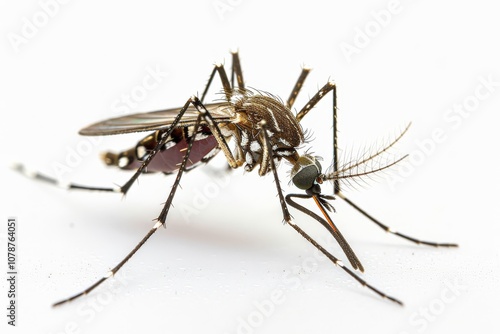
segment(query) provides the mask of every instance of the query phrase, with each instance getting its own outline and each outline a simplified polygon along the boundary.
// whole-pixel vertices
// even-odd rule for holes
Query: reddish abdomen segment
[[[182,127],[174,131],[164,147],[154,157],[147,167],[147,173],[155,172],[172,173],[178,170],[186,153],[188,144],[186,138],[186,133]],[[143,140],[134,148],[117,154],[108,152],[102,156],[106,164],[118,167],[125,170],[135,170],[139,168],[145,159],[148,153],[146,150],[150,150],[155,147],[157,143],[156,136],[152,135],[147,137]],[[219,151],[218,144],[214,136],[205,128],[201,128],[197,135],[192,147],[186,166],[186,171],[194,168],[202,162],[208,162]]]

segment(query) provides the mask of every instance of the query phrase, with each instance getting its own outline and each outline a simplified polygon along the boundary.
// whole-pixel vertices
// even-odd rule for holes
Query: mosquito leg
[[[333,102],[333,142],[333,166],[334,172],[338,172],[338,158],[337,135],[337,99],[336,84],[330,81],[322,87],[309,101],[301,110],[296,116],[296,119],[300,122],[304,116],[308,114],[315,105],[328,93],[332,90]],[[334,186],[334,194],[336,194],[340,191],[340,187],[339,180],[333,180]]]
[[[282,191],[272,155],[272,150],[270,141],[266,129],[265,121],[262,121],[258,124],[262,127],[261,135],[265,145],[263,145],[263,161],[261,164],[261,169],[263,164],[266,165],[265,161],[269,160],[269,164],[273,173],[279,196],[285,222],[293,228],[308,241],[330,259],[335,264],[339,266],[362,285],[368,288],[380,296],[388,299],[400,305],[404,304],[397,299],[387,295],[369,284],[346,267],[345,267],[341,261],[327,251],[305,232],[292,222]]]
[[[321,195],[321,199],[318,199],[318,195],[300,194],[290,194],[285,197],[287,203],[291,206],[300,211],[313,218],[319,222],[329,231],[339,244],[349,260],[354,269],[357,269],[364,273],[364,269],[360,261],[346,240],[331,219],[324,209],[323,204],[321,200],[333,199],[333,196],[329,196]],[[325,216],[328,220],[328,222],[310,210],[292,200],[292,198],[296,198],[309,199],[313,198],[317,201],[321,201],[318,205]]]
[[[227,160],[229,165],[233,168],[237,168],[238,164],[231,151],[224,136],[223,136],[219,126],[215,121],[210,113],[203,104],[197,97],[192,97],[193,104],[200,113],[210,129],[214,137],[217,141]]]
[[[97,187],[70,183],[66,184],[59,182],[55,179],[37,172],[30,172],[22,165],[15,165],[14,169],[29,177],[68,189],[75,189],[95,191],[114,192],[126,194],[130,188],[137,179],[145,170],[154,157],[161,149],[174,129],[175,129],[181,120],[185,112],[191,104],[202,105],[198,98],[192,97],[184,105],[170,126],[166,129],[161,131],[158,142],[154,148],[149,153],[147,157],[129,180],[121,187]],[[198,109],[202,115],[207,110],[204,106],[202,110]]]
[[[297,121],[301,121],[306,114],[309,113],[312,108],[329,92],[336,89],[335,83],[331,81],[329,81],[312,97],[309,101],[299,112],[296,116]]]
[[[95,191],[112,192],[116,192],[120,193],[121,191],[120,187],[96,187],[76,184],[74,183],[65,183],[61,182],[54,178],[45,175],[39,172],[33,171],[28,170],[24,165],[20,164],[13,165],[14,170],[30,178],[47,183],[57,186],[64,189],[75,189]]]
[[[229,101],[232,95],[232,89],[225,70],[222,64],[216,64],[211,74],[200,99],[193,97],[185,104],[172,124],[168,129],[165,134],[161,134],[160,138],[165,138],[160,140],[154,149],[150,153],[144,162],[127,183],[121,187],[121,192],[126,193],[135,181],[151,161],[154,156],[159,152],[160,148],[164,145],[170,134],[180,121],[184,113],[190,104],[194,105],[202,115],[202,118],[207,121],[209,126],[212,131],[215,131],[214,136],[219,144],[225,155],[228,160],[229,165],[233,168],[237,167],[236,162],[220,130],[206,108],[203,106],[203,102],[207,94],[216,73],[218,73],[222,83],[226,98]]]
[[[156,154],[160,152],[162,146],[164,146],[173,130],[177,127],[189,105],[194,104],[194,97],[191,97],[184,105],[168,129],[164,130],[159,136],[160,139],[157,144],[155,148],[150,151],[147,157],[143,162],[140,167],[136,170],[134,174],[121,188],[121,192],[125,195],[127,192],[140,175],[144,172],[149,164],[153,159]]]
[[[390,233],[415,243],[418,244],[422,244],[437,247],[458,247],[458,245],[454,243],[441,243],[418,240],[418,239],[408,236],[398,232],[383,224],[370,215],[343,195],[340,188],[340,184],[337,178],[334,182],[334,194],[346,201],[350,205],[381,228]],[[339,170],[338,161],[338,142],[337,109],[337,97],[335,84],[333,86],[332,90],[333,100],[332,112],[333,124],[333,138],[332,136],[333,144],[333,172],[335,173]],[[401,137],[407,130],[409,126],[401,133]]]
[[[458,244],[454,243],[442,243],[426,241],[420,240],[410,236],[400,233],[386,225],[383,224],[365,211],[358,206],[346,197],[340,192],[336,195],[341,198],[371,221],[387,232],[412,242],[418,244],[426,245],[436,247],[458,247]]]
[[[116,274],[117,271],[130,259],[157,230],[162,224],[158,220],[151,229],[145,236],[126,257],[117,265],[99,280],[81,292],[63,300],[57,302],[52,305],[54,307],[59,306],[66,303],[78,298],[89,293],[108,279]]]
[[[202,103],[203,102],[208,92],[210,86],[216,73],[218,73],[222,83],[224,92],[226,97],[226,100],[229,101],[231,97],[232,93],[232,89],[225,70],[223,65],[219,63],[214,66],[214,69],[210,75],[209,79],[200,99]]]
[[[229,81],[224,67],[220,64],[216,64],[211,74],[205,89],[200,99],[200,108],[205,108],[205,114],[204,119],[210,118],[209,126],[218,142],[228,161],[228,169],[239,167],[236,160],[232,154],[220,130],[213,120],[211,116],[204,106],[202,105],[214,77],[217,72],[221,80],[227,101],[229,102],[234,91],[234,78],[236,77],[239,91],[244,91],[245,87],[243,77],[239,56],[237,51],[233,52],[231,52],[232,56],[231,81]]]
[[[126,194],[130,188],[147,167],[154,157],[160,150],[163,146],[171,133],[182,118],[189,105],[193,103],[193,97],[185,103],[185,104],[169,128],[160,133],[159,138],[161,138],[154,149],[150,153],[143,163],[136,171],[132,177],[121,187],[99,187],[75,184],[76,183],[64,183],[60,182],[54,178],[45,175],[41,173],[28,171],[23,165],[19,164],[12,166],[15,170],[31,178],[58,186],[67,189],[76,189],[93,191],[116,192]],[[201,106],[216,73],[218,73],[222,83],[226,97],[229,101],[233,92],[224,68],[221,64],[215,65],[204,90],[201,99],[197,99]],[[214,135],[225,154],[231,168],[237,168],[236,162],[230,151],[226,141],[222,135],[220,130],[215,124],[210,115],[208,117],[212,120],[209,124],[210,128],[215,131]],[[204,106],[202,114],[209,114]],[[240,68],[238,72],[242,81],[241,70]],[[239,61],[236,53],[236,60],[239,68]],[[207,115],[202,117],[206,119]],[[235,56],[233,54],[233,62]]]
[[[304,231],[295,224],[289,221],[289,225],[297,232],[327,257],[336,265],[337,265],[341,268],[348,274],[361,284],[361,285],[366,287],[383,298],[385,298],[402,306],[404,304],[399,300],[386,294],[369,284],[364,280],[346,267],[344,265],[342,262],[326,250]]]
[[[262,129],[261,134],[263,145],[262,149],[263,151],[262,156],[262,160],[259,172],[260,175],[264,175],[267,171],[269,165],[272,171],[275,181],[282,210],[284,221],[289,224],[291,224],[291,216],[284,198],[276,168],[272,154],[272,148],[269,137],[267,133],[266,126],[266,122],[263,120],[258,123]]]
[[[332,139],[333,141],[333,168],[335,172],[339,170],[338,161],[338,141],[337,132],[338,134],[337,127],[337,100],[336,87],[334,87],[332,91],[333,99],[332,113],[333,131]],[[338,179],[337,179],[335,180],[334,181],[334,194],[338,194],[340,191],[340,183]]]
[[[153,150],[149,154],[141,166],[137,170],[130,180],[121,188],[124,193],[126,192],[151,161],[154,156],[159,152],[161,147],[166,143],[170,134],[177,125],[190,104],[191,104],[195,107],[209,127],[218,143],[221,149],[224,153],[229,164],[232,168],[236,168],[238,166],[226,141],[219,127],[209,112],[200,100],[200,99],[193,95],[186,103],[172,124],[165,133],[160,136],[161,139]]]
[[[306,78],[310,71],[310,68],[303,67],[301,73],[298,78],[296,83],[292,90],[292,91],[286,103],[287,108],[292,108],[292,107],[295,102],[296,98],[298,95],[304,83]]]
[[[245,90],[245,86],[239,56],[238,51],[231,52],[232,54],[232,68],[231,83],[234,90],[234,77],[236,77],[238,88],[241,92]]]
[[[160,222],[165,225],[166,218],[176,191],[179,184],[189,158],[190,153],[197,134],[196,130],[193,135],[189,140],[189,141],[184,158],[180,166],[175,180],[166,202],[160,214],[157,219]],[[194,129],[198,129],[199,128],[204,111],[203,110],[199,111],[200,113],[195,124]],[[197,99],[194,100],[197,101]]]
[[[196,131],[189,140],[182,163],[179,168],[176,179],[169,194],[168,198],[162,210],[157,219],[157,221],[150,230],[143,238],[126,257],[105,275],[99,280],[87,288],[83,291],[68,298],[55,303],[53,306],[58,306],[64,304],[89,293],[108,279],[116,274],[128,260],[134,256],[134,255],[145,243],[158,229],[160,226],[165,225],[167,215],[176,191],[179,185],[181,178],[186,166],[196,135]],[[203,113],[200,113],[195,124],[195,128],[199,127]]]

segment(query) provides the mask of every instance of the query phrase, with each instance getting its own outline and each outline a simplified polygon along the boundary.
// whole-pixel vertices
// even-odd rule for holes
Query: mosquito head
[[[299,157],[296,162],[293,166],[291,172],[291,178],[294,185],[303,190],[307,190],[314,186],[315,184],[322,183],[322,169],[321,165],[317,159],[319,158],[306,154]]]

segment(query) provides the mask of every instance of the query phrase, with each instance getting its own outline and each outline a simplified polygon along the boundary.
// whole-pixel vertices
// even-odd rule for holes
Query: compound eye
[[[299,157],[299,158],[293,167],[291,173],[292,182],[300,189],[305,190],[309,189],[315,184],[316,180],[320,175],[322,171],[322,167],[318,160],[314,157],[309,155],[304,155]]]

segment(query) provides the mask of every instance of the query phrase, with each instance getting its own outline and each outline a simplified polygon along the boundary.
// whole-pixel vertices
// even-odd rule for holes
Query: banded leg
[[[284,220],[286,223],[291,224],[292,219],[285,201],[274,161],[272,148],[269,136],[268,135],[266,127],[266,122],[263,120],[258,123],[261,128],[260,134],[261,136],[261,140],[264,145],[262,145],[262,160],[259,172],[260,175],[263,175],[268,169],[268,165],[271,168],[274,178],[278,193],[279,198]]]
[[[238,87],[239,91],[243,91],[245,90],[245,86],[243,78],[243,75],[240,62],[239,55],[237,51],[233,51],[235,52],[231,52],[232,56],[232,68],[231,83],[233,90],[234,88],[234,78],[236,77]]]
[[[333,158],[333,174],[339,171],[338,159],[338,138],[337,134],[338,130],[337,123],[337,100],[336,87],[333,82],[329,82],[314,95],[311,99],[296,116],[297,120],[299,121],[330,91],[332,91],[333,99]],[[345,201],[351,206],[385,231],[392,234],[415,243],[436,247],[458,247],[458,245],[454,243],[441,243],[429,241],[425,241],[414,238],[398,232],[388,226],[383,224],[358,206],[350,200],[341,192],[339,179],[334,179],[334,194],[336,195]]]
[[[181,120],[189,105],[194,103],[195,99],[191,98],[183,106],[173,122],[166,130],[160,130],[159,140],[156,146],[149,154],[138,169],[137,169],[132,177],[121,187],[99,187],[75,184],[76,183],[70,183],[64,184],[53,178],[37,172],[30,172],[22,165],[15,165],[13,169],[31,178],[62,187],[69,190],[76,189],[94,191],[114,192],[121,193],[125,195],[133,184],[147,167],[157,153],[160,152],[161,147],[165,144],[173,130],[174,130]]]
[[[24,165],[20,164],[14,164],[12,167],[14,170],[30,178],[43,182],[48,183],[61,188],[66,189],[74,189],[95,191],[112,192],[116,192],[120,193],[122,188],[118,187],[97,187],[82,185],[74,183],[65,183],[41,173],[40,172],[28,170]]]
[[[399,300],[384,293],[378,289],[369,284],[364,280],[352,271],[346,267],[344,265],[341,261],[334,256],[325,249],[311,237],[294,223],[290,222],[289,225],[317,249],[323,253],[329,259],[336,265],[337,265],[341,268],[348,274],[361,284],[362,286],[366,287],[383,298],[385,298],[402,306],[404,304]]]
[[[344,266],[342,262],[330,253],[299,227],[293,222],[289,213],[286,203],[284,199],[276,169],[272,155],[271,144],[265,128],[265,121],[261,121],[259,124],[262,129],[261,134],[265,144],[263,147],[263,160],[268,158],[270,167],[273,173],[279,196],[285,222],[289,225],[317,249],[330,259],[334,264],[339,266],[348,274],[361,284],[374,292],[383,298],[385,298],[402,306],[403,304],[401,301],[384,293],[366,282],[352,271]],[[319,218],[319,220],[328,229],[328,223],[322,222],[322,218],[311,212],[314,218]],[[329,196],[325,196],[326,199],[330,198]],[[287,199],[292,196],[288,195]],[[296,196],[300,197],[301,195]]]
[[[292,107],[295,102],[296,98],[298,95],[304,83],[306,78],[310,71],[310,68],[303,67],[298,79],[286,103],[286,105],[289,109],[292,108]]]
[[[332,235],[341,247],[347,257],[353,268],[364,272],[363,266],[358,258],[348,243],[330,217],[326,211],[334,208],[326,200],[333,200],[334,196],[323,195],[318,192],[317,193],[297,194],[290,194],[286,196],[286,202],[293,207],[320,222]],[[313,198],[323,214],[328,221],[322,218],[310,210],[292,200],[292,198],[297,198],[308,199]]]
[[[181,164],[174,183],[170,192],[167,200],[156,222],[151,229],[127,256],[110,271],[99,280],[83,291],[68,298],[55,303],[53,306],[58,306],[64,304],[89,293],[108,279],[117,273],[124,264],[138,251],[153,234],[157,231],[160,226],[165,225],[167,215],[181,178],[186,166],[196,135],[196,131],[189,140],[189,142],[183,160]],[[195,124],[195,128],[199,127],[200,123],[201,123],[202,113],[200,113]]]
[[[341,192],[339,191],[336,195],[345,201],[356,210],[378,226],[385,231],[389,233],[412,242],[416,244],[420,244],[434,247],[458,247],[458,244],[454,243],[441,243],[421,240],[401,233],[397,231],[382,223],[369,214],[350,200]]]
[[[214,66],[214,68],[211,73],[209,79],[203,92],[200,100],[203,102],[214,78],[216,73],[218,73],[222,83],[224,92],[226,97],[226,100],[229,101],[231,97],[232,93],[232,88],[227,76],[226,72],[222,64],[219,63]]]
[[[153,158],[165,144],[170,134],[181,119],[188,106],[192,103],[203,116],[204,120],[207,121],[208,125],[212,131],[215,131],[214,136],[228,160],[229,165],[233,168],[237,167],[236,162],[220,130],[208,111],[203,105],[203,101],[206,96],[216,73],[218,73],[222,83],[226,98],[229,101],[232,95],[232,89],[225,70],[222,64],[216,64],[210,76],[201,98],[193,97],[188,101],[167,131],[166,134],[162,134],[161,138],[162,138],[148,156],[144,162],[127,183],[121,187],[122,192],[125,194],[131,186],[147,166],[151,162]],[[199,109],[203,108],[203,112]]]
[[[64,183],[54,178],[38,172],[29,170],[23,164],[16,164],[12,166],[14,170],[30,178],[55,185],[68,190],[79,189],[77,190],[97,191],[121,193],[125,195],[139,176],[146,168],[168,139],[169,135],[181,120],[185,111],[191,102],[189,100],[183,107],[174,121],[169,128],[165,129],[159,136],[163,140],[159,140],[155,148],[150,153],[138,170],[136,170],[133,176],[122,186],[106,187],[83,185],[75,183]],[[228,101],[232,93],[232,89],[223,65],[215,65],[201,97],[200,104],[202,104],[210,86],[216,73],[218,73],[225,91]],[[223,149],[226,148],[224,152],[229,161],[231,159],[230,152],[228,147],[219,130],[217,130],[218,136],[215,136]],[[235,162],[230,166],[234,168]]]
[[[231,81],[229,81],[227,74],[223,65],[219,63],[215,65],[200,99],[203,104],[209,88],[216,73],[218,73],[221,80],[226,98],[227,101],[230,101],[232,95],[234,90],[234,80],[236,76],[238,88],[241,92],[245,90],[245,86],[238,52],[236,51],[231,53],[232,55]]]
[[[300,111],[296,116],[297,121],[300,122],[307,113],[309,113],[312,108],[328,93],[333,90],[335,92],[336,88],[335,84],[331,81],[329,81],[312,97],[309,101]],[[334,92],[334,100],[336,100],[336,95]],[[336,109],[336,103],[334,103],[334,109]]]
[[[265,121],[261,121],[259,124],[262,130],[261,133],[261,139],[264,144],[263,149],[261,167],[260,173],[267,171],[268,167],[272,170],[276,185],[285,222],[291,225],[291,216],[287,207],[287,203],[312,217],[322,224],[335,238],[347,256],[354,269],[358,269],[363,272],[364,268],[352,249],[341,233],[331,219],[325,209],[331,210],[332,208],[330,204],[325,200],[334,198],[330,196],[321,195],[319,190],[315,193],[303,195],[299,194],[295,195],[288,195],[284,198],[276,168],[272,154],[272,149],[270,140],[266,130],[266,125]],[[323,215],[327,218],[328,222],[323,219],[311,211],[291,200],[291,197],[304,198],[314,198]]]
[[[334,180],[334,194],[336,195],[345,201],[351,206],[370,220],[385,231],[392,234],[415,243],[420,244],[436,247],[458,247],[458,244],[454,243],[441,243],[429,241],[425,241],[414,238],[398,232],[383,224],[358,206],[350,200],[341,192],[339,180]],[[334,149],[333,156],[334,154],[333,165],[334,173],[337,172],[339,168],[338,163],[338,152],[337,119],[337,100],[336,89],[333,89],[333,151]]]

